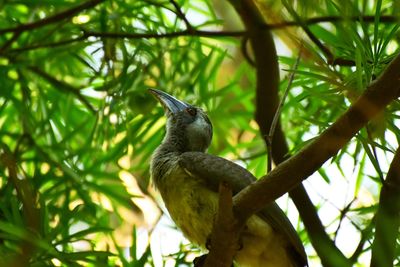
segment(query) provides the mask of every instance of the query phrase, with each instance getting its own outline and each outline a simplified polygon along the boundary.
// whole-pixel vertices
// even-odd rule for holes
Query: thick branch
[[[211,249],[206,259],[204,267],[230,267],[232,264],[233,258],[238,250],[239,236],[242,227],[238,223],[234,216],[232,206],[232,189],[228,185],[221,183],[219,186],[219,203],[218,212],[211,236]]]
[[[320,135],[295,155],[279,165],[266,176],[249,186],[236,195],[234,199],[234,205],[235,209],[240,216],[245,219],[259,211],[267,204],[289,191],[321,167],[324,162],[333,156],[371,119],[385,108],[388,104],[399,96],[400,86],[398,81],[400,78],[400,55],[397,55],[378,80],[371,85],[349,109],[339,119]]]
[[[392,162],[385,181],[383,184],[381,191],[378,211],[376,217],[376,221],[375,238],[372,247],[371,267],[389,267],[393,266],[393,262],[396,249],[396,240],[399,234],[398,230],[400,225],[400,148],[398,148]]]
[[[274,120],[279,104],[279,98],[278,94],[279,86],[279,67],[273,39],[270,32],[266,31],[264,27],[259,28],[264,22],[258,11],[251,2],[242,1],[242,5],[234,5],[241,17],[248,31],[251,32],[250,39],[255,57],[255,65],[257,74],[256,97],[256,109],[255,118],[260,128],[261,133],[272,157],[277,166],[290,156],[288,147],[285,136],[282,130],[280,120]],[[324,266],[351,266],[346,258],[334,244],[327,234],[318,216],[317,212],[308,195],[304,187],[300,184],[289,193],[294,202],[300,214],[311,241],[317,252]],[[272,139],[269,132],[273,126]]]

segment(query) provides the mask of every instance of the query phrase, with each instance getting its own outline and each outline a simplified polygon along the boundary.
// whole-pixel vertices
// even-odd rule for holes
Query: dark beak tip
[[[163,96],[165,93],[159,90],[153,88],[149,88],[148,87],[147,92],[150,94],[154,97],[155,97],[157,101],[161,103],[164,107],[165,104],[165,101],[163,100]]]
[[[162,104],[166,111],[166,113],[176,113],[188,107],[188,105],[187,104],[172,96],[160,90],[149,88],[148,91],[150,93]]]
[[[152,88],[148,88],[147,91],[149,93],[153,95],[158,95],[159,94],[157,89]]]

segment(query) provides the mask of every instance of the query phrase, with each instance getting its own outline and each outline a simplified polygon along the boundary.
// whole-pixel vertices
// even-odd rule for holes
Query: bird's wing
[[[191,175],[205,180],[205,182],[210,189],[216,192],[218,192],[219,183],[224,182],[229,184],[234,194],[236,194],[244,188],[255,181],[257,180],[251,173],[242,167],[230,161],[220,157],[200,152],[185,152],[179,156],[179,165],[187,172]],[[306,265],[306,256],[303,245],[298,236],[297,233],[284,213],[274,201],[257,214],[257,215],[267,222],[273,229],[287,237],[290,241],[294,250],[294,257],[301,263],[305,263],[302,266]]]
[[[289,239],[291,244],[292,244],[292,248],[290,252],[298,264],[299,267],[303,267],[307,265],[307,257],[305,252],[304,247],[296,231],[283,211],[279,207],[275,202],[273,202],[265,208],[256,214],[270,224],[272,228],[281,233]]]
[[[191,175],[204,179],[207,185],[212,191],[218,192],[218,187],[221,182],[227,182],[232,189],[234,195],[256,180],[254,176],[245,169],[234,163],[223,158],[200,152],[186,152],[181,154],[178,161],[180,166]]]

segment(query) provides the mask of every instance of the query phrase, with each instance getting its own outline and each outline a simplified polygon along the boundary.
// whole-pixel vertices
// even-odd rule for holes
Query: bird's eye
[[[192,116],[196,116],[197,112],[198,111],[194,108],[187,108],[186,110],[188,114]]]

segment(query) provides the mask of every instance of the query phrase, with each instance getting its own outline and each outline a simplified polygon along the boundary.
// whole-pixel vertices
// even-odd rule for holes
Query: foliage
[[[154,266],[153,251],[148,241],[143,249],[138,249],[138,228],[145,228],[150,236],[162,213],[157,196],[150,183],[148,168],[151,154],[162,140],[164,121],[162,109],[146,91],[150,87],[161,89],[207,110],[214,124],[214,140],[209,152],[237,160],[260,178],[267,170],[267,154],[257,125],[253,119],[256,77],[253,68],[241,56],[241,47],[252,57],[245,43],[241,42],[242,30],[228,31],[227,21],[235,20],[228,2],[220,4],[209,1],[152,1],[93,0],[88,2],[59,0],[29,1],[2,1],[0,23],[0,191],[0,266],[100,266]],[[303,1],[259,1],[258,6],[268,22],[293,21],[298,27],[286,27],[275,31],[276,37],[289,51],[278,50],[282,73],[280,90],[283,95],[288,83],[287,75],[295,70],[294,79],[281,113],[282,125],[294,154],[336,120],[379,75],[398,51],[399,41],[397,17],[390,16],[399,11],[400,5],[395,1]],[[317,206],[323,206],[326,199],[315,194],[314,188],[320,185],[328,188],[343,178],[347,186],[347,196],[340,196],[342,205],[326,218],[321,207],[320,214],[329,234],[335,239],[344,218],[351,226],[352,230],[365,236],[355,260],[368,256],[372,237],[372,220],[378,206],[379,190],[400,137],[398,126],[399,102],[394,102],[362,131],[314,176],[307,189],[313,192]],[[191,258],[188,247],[183,247],[174,257],[176,264],[188,265]],[[299,50],[297,39],[301,39],[303,55],[297,70],[293,69]],[[310,243],[300,223],[298,229],[305,244]],[[308,18],[327,18],[323,23],[308,23]],[[400,253],[398,249],[396,263],[400,264]],[[166,256],[162,264],[171,261]]]

